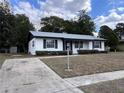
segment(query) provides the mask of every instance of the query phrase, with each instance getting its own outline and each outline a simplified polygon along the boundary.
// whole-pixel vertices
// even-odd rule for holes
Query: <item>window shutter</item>
[[[56,39],[55,41],[55,47],[57,50],[58,47],[58,43]]]
[[[102,48],[101,42],[102,43],[100,40],[100,48]]]
[[[43,43],[43,47],[45,50],[46,46],[46,40],[44,38]]]

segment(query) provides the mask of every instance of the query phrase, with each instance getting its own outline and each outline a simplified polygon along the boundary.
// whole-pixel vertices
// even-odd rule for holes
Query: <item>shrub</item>
[[[78,50],[78,54],[89,54],[96,53],[98,51],[96,50]]]
[[[48,53],[49,52],[41,51],[43,52],[39,51],[36,51],[36,55],[47,55]]]
[[[98,51],[101,53],[108,53],[108,51]]]
[[[36,51],[36,55],[43,55],[41,56],[48,55],[67,55],[67,51]],[[69,54],[72,55],[72,51],[69,51]]]
[[[78,54],[87,54],[100,53],[107,53],[107,51],[103,51],[93,50],[78,50]]]

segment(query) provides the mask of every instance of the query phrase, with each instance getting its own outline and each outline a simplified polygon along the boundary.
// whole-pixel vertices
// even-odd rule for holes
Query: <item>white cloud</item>
[[[57,16],[61,17],[65,19],[70,19],[75,17],[78,11],[84,9],[88,11],[86,12],[90,12],[91,10],[91,0],[47,0],[44,2],[40,0],[37,0],[37,2],[40,6],[40,9],[36,8],[28,2],[26,0],[24,1],[19,1],[17,5],[14,6],[14,13],[24,14],[29,17],[30,21],[34,24],[37,29],[40,27],[40,20],[42,17],[51,16]]]
[[[112,8],[117,7],[124,4],[124,0],[107,0],[109,1],[109,5],[112,5],[114,7]]]
[[[124,7],[119,7],[118,9],[117,7],[118,11],[123,12],[124,11]]]
[[[96,24],[96,25],[98,28],[103,25],[106,25],[112,28],[113,29],[114,29],[117,23],[124,22],[124,7],[119,7],[122,6],[123,6],[124,2],[124,0],[107,0],[109,1],[109,5],[112,5],[113,9],[112,9],[107,12],[110,14],[106,15],[102,15],[95,18],[97,19],[94,20]]]
[[[91,11],[91,4],[90,0],[46,0],[46,3],[44,5],[44,16],[48,16],[53,15],[65,18],[65,19],[72,18],[73,18],[78,11],[84,9],[86,9],[88,12]]]
[[[103,25],[106,25],[112,28],[113,29],[114,29],[116,24],[120,22],[124,22],[124,13],[122,14],[118,14],[117,11],[111,11],[108,16],[102,16],[104,15],[100,16],[99,16],[94,20],[97,26],[99,27]]]
[[[17,6],[14,6],[14,11],[15,15],[16,13],[20,14],[24,14],[29,17],[30,21],[34,24],[35,28],[38,28],[39,30],[40,25],[40,21],[42,12],[38,9],[34,7],[28,2],[19,2]]]

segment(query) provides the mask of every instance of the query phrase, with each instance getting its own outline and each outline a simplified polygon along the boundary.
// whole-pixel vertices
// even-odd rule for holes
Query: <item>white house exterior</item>
[[[64,33],[57,33],[47,32],[43,32],[31,31],[29,37],[29,50],[28,50],[30,54],[35,55],[36,55],[36,51],[66,51],[69,47],[69,50],[71,50],[73,54],[77,54],[78,53],[77,50],[92,50],[105,51],[105,39],[101,38],[93,37],[95,36],[85,35],[70,34]]]

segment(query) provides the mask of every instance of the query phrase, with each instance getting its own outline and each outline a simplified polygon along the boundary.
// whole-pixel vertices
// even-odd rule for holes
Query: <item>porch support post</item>
[[[93,50],[93,41],[89,41],[89,50]]]
[[[80,47],[81,43],[80,45],[80,39],[79,42],[79,49],[80,51]]]
[[[63,48],[64,52],[66,48],[66,44],[64,38],[63,40]]]
[[[66,45],[67,47],[66,43],[66,40],[64,40],[64,50],[66,50]]]
[[[73,50],[73,46],[72,43],[73,45],[72,41],[72,39],[70,43],[71,51]]]

